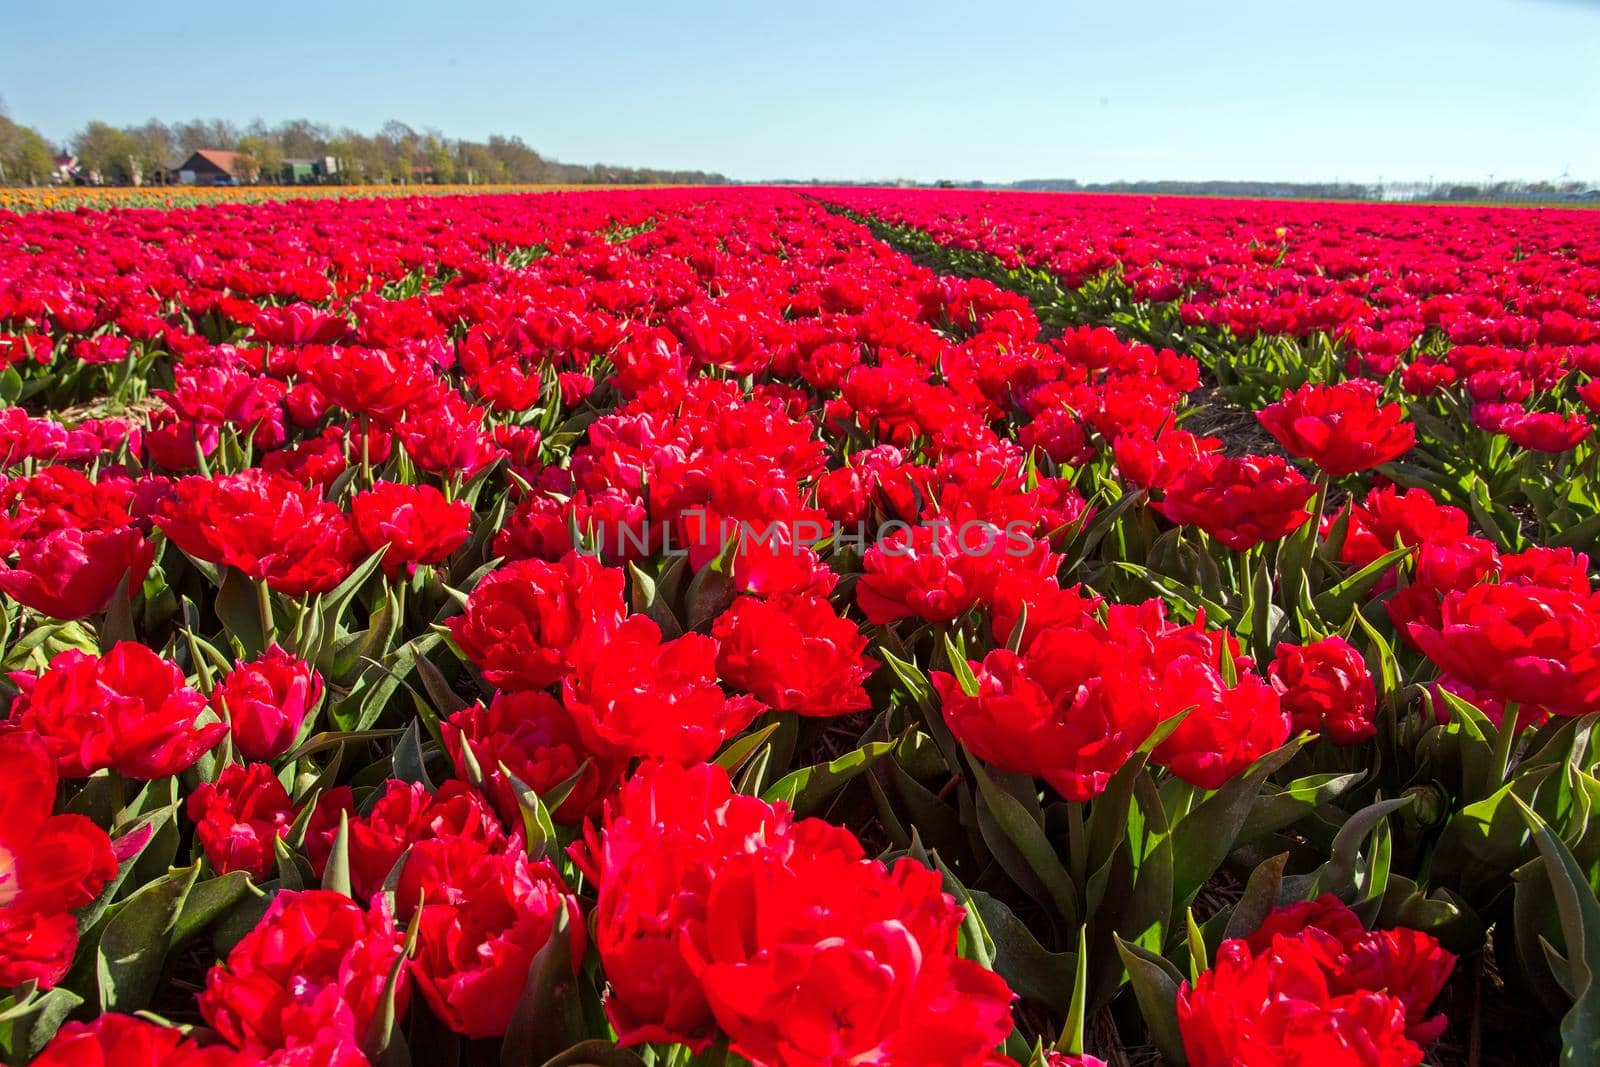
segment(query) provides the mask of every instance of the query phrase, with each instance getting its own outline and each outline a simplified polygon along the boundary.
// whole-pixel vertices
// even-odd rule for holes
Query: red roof
[[[229,151],[207,149],[195,150],[193,155],[201,158],[230,176],[234,174],[238,153]]]

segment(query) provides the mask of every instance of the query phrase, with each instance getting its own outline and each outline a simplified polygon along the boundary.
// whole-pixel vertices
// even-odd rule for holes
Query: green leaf
[[[1082,525],[1067,547],[1065,572],[1070,573],[1087,558],[1133,507],[1143,502],[1148,497],[1144,490],[1127,491],[1108,507],[1098,510],[1087,526]]]
[[[1241,896],[1229,912],[1224,933],[1224,939],[1244,938],[1256,931],[1278,904],[1285,869],[1289,857],[1287,853],[1282,853],[1258,865],[1251,873]]]
[[[646,574],[636,564],[628,562],[626,569],[631,580],[631,609],[652,619],[661,630],[665,639],[671,639],[681,635],[684,631],[683,625],[669,602],[668,590],[663,588],[666,582],[660,582]]]
[[[1023,922],[1005,904],[988,894],[966,888],[935,851],[924,862],[917,853],[925,854],[918,839],[911,851],[912,859],[930,864],[943,875],[946,891],[962,903],[986,940],[986,951],[990,958],[988,965],[1020,996],[1049,1004],[1058,1003],[1070,994],[1075,958],[1070,954],[1049,951],[1042,946]]]
[[[255,585],[244,573],[232,567],[225,567],[214,603],[216,613],[228,633],[239,642],[248,657],[257,656],[266,649],[266,638],[263,632]]]
[[[312,871],[305,857],[298,854],[285,838],[279,837],[275,843],[275,852],[279,888],[291,891],[301,891],[312,885]],[[311,810],[315,804],[308,804],[304,810]]]
[[[1087,970],[1088,956],[1087,925],[1079,927],[1078,945],[1074,981],[1066,1020],[1055,1050],[1071,1055],[1081,1055],[1084,1051],[1084,1036],[1088,989],[1089,985]]]
[[[413,719],[403,733],[392,757],[392,766],[395,778],[404,782],[418,782],[431,793],[437,791],[426,770],[425,759],[421,744],[419,720]]]
[[[409,1050],[402,1038],[397,1045],[396,1027],[400,994],[405,987],[407,962],[415,950],[423,909],[419,907],[414,912],[405,932],[402,951],[397,957],[391,967],[380,996],[378,1008],[371,1021],[364,1045],[368,1060],[382,1067],[403,1067],[410,1062]]]
[[[0,1025],[31,1014],[34,1009],[34,1004],[38,991],[38,980],[32,979],[12,988],[0,1003]],[[4,1040],[0,1040],[2,1046]]]
[[[758,796],[764,785],[773,758],[773,749],[771,745],[764,745],[756,750],[752,758],[748,760],[742,770],[734,779],[735,791],[743,795]]]
[[[1370,655],[1378,661],[1378,679],[1381,684],[1380,692],[1391,697],[1399,691],[1401,682],[1401,672],[1391,642],[1382,636],[1361,611],[1353,611],[1351,618],[1368,638]]]
[[[1581,550],[1600,542],[1600,513],[1596,513],[1547,539],[1546,544],[1550,547],[1567,547]]]
[[[63,986],[52,989],[29,1002],[26,1013],[10,1021],[10,1051],[14,1062],[25,1063],[33,1059],[51,1040],[70,1015],[84,1003],[83,997]]]
[[[1449,818],[1438,840],[1431,864],[1431,880],[1438,883],[1460,886],[1471,896],[1503,889],[1512,872],[1534,853],[1532,837],[1518,807],[1510,801],[1513,793],[1536,806],[1540,787],[1555,780],[1565,768],[1547,765],[1530,767],[1523,764],[1514,778],[1489,797],[1467,805]]]
[[[520,1000],[512,1015],[502,1046],[500,1067],[534,1067],[562,1054],[585,1036],[580,996],[572,951],[571,920],[567,910],[563,907],[557,913],[549,939],[532,960],[526,984]]]
[[[1335,835],[1329,859],[1311,875],[1286,880],[1287,890],[1294,898],[1309,899],[1330,892],[1349,902],[1356,892],[1362,845],[1379,830],[1390,814],[1412,804],[1410,795],[1390,800],[1380,800],[1350,815]],[[1381,840],[1374,843],[1380,849],[1385,847]]]
[[[511,787],[521,811],[528,855],[533,860],[540,860],[558,839],[550,809],[535,791],[511,772],[504,762],[500,762],[497,767]],[[567,793],[584,772],[584,768],[580,768],[567,784]],[[467,747],[463,739],[463,748]]]
[[[1257,656],[1263,658],[1270,656],[1274,633],[1283,618],[1283,611],[1273,602],[1272,579],[1264,553],[1249,584],[1244,591],[1248,597],[1248,608],[1242,621],[1248,623],[1248,627],[1241,629],[1239,636],[1248,639]]]
[[[1148,1033],[1168,1062],[1183,1067],[1188,1064],[1178,1024],[1176,1008],[1177,993],[1182,977],[1178,969],[1163,957],[1117,937],[1115,944],[1134,989],[1136,999]]]
[[[1104,791],[1092,801],[1086,823],[1086,867],[1089,873],[1085,904],[1090,912],[1098,911],[1112,860],[1127,843],[1129,810],[1133,800],[1136,780],[1145,770],[1148,753],[1141,751],[1135,753],[1113,776]]]
[[[1318,806],[1328,803],[1351,789],[1365,777],[1362,772],[1345,774],[1327,773],[1299,778],[1279,788],[1270,783],[1265,786],[1250,811],[1237,840],[1242,845],[1287,828],[1315,811]]]
[[[1160,793],[1151,777],[1144,773],[1135,782],[1135,806],[1130,812],[1128,835],[1133,884],[1115,930],[1131,941],[1158,953],[1165,945],[1168,928],[1176,910],[1173,840]]]
[[[1210,966],[1207,948],[1202,931],[1195,918],[1193,908],[1185,908],[1186,918],[1186,940],[1190,961],[1190,980],[1197,980]]]
[[[117,840],[125,845],[133,834],[147,833],[147,838],[134,853],[119,862],[117,872],[93,902],[78,913],[80,931],[88,929],[103,915],[136,870],[161,831],[176,816],[178,805],[172,804],[140,816],[133,824],[118,832]],[[90,779],[90,786],[100,783],[110,784],[108,775]],[[90,793],[87,787],[75,800],[83,799]],[[114,816],[108,813],[102,821],[109,825]]]
[[[1213,599],[1206,597],[1203,592],[1138,564],[1118,560],[1113,562],[1117,568],[1137,577],[1174,609],[1192,621],[1203,608],[1207,621],[1224,626],[1236,626],[1235,614]]]
[[[347,697],[332,706],[330,715],[335,725],[342,729],[363,731],[373,727],[387,707],[394,694],[417,663],[440,639],[440,633],[433,631],[419,636],[396,649],[379,662],[374,662],[364,671]]]
[[[1592,1064],[1600,1060],[1600,986],[1594,981],[1600,964],[1600,902],[1570,850],[1535,811],[1513,795],[1531,829],[1554,893],[1566,944],[1567,960],[1574,1003],[1560,1024],[1564,1047],[1560,1063],[1572,1065]]]
[[[1021,803],[998,785],[987,768],[973,759],[976,780],[979,787],[979,812],[988,814],[1005,839],[1017,852],[1031,874],[1043,887],[1049,900],[1041,902],[1052,904],[1062,922],[1070,927],[1079,923],[1079,900],[1071,878],[1045,834],[1044,829]]]
[[[211,944],[214,955],[219,958],[226,957],[233,947],[245,936],[257,927],[274,900],[279,888],[270,883],[254,893],[247,893],[232,906],[219,915],[211,925]]]
[[[771,722],[765,726],[734,739],[719,753],[713,762],[727,771],[731,775],[737,772],[750,758],[758,747],[768,739],[780,726],[780,722]]]
[[[414,660],[416,670],[429,699],[440,718],[446,718],[470,706],[470,702],[462,697],[453,690],[438,667],[426,656],[416,656]]]
[[[959,648],[947,632],[944,636],[944,644],[951,671],[965,695],[969,697],[976,696],[979,691],[978,683],[963,649]]]
[[[721,557],[699,570],[689,582],[686,597],[686,630],[698,630],[724,612],[739,594],[731,576],[732,556],[741,541],[734,537]]]
[[[248,894],[261,894],[251,883],[249,873],[242,871],[235,871],[221,876],[197,882],[190,891],[169,934],[169,946],[173,948],[180,946],[234,906]]]
[[[1336,620],[1348,617],[1358,604],[1370,595],[1372,590],[1394,565],[1414,551],[1411,547],[1400,547],[1386,553],[1316,596],[1313,602],[1321,619]]]
[[[359,743],[393,737],[401,733],[399,729],[385,729],[383,730],[351,731],[325,731],[317,733],[279,760],[283,764],[292,764],[308,756],[349,743]]]
[[[1206,881],[1212,876],[1235,845],[1250,816],[1251,811],[1268,776],[1286,764],[1304,744],[1303,738],[1297,738],[1260,758],[1246,770],[1222,786],[1174,824],[1172,831],[1175,906],[1186,906]]]
[[[323,632],[328,635],[338,632],[345,611],[359,589],[378,568],[387,549],[386,544],[357,566],[331,591],[323,595],[321,616]],[[309,655],[315,659],[315,650],[298,650],[303,657]]]
[[[321,883],[322,888],[353,899],[350,868],[348,811],[340,811],[340,824],[326,864]]]
[[[882,649],[878,653],[925,714],[932,711],[934,692],[928,677],[919,666],[898,657],[887,649]]]
[[[646,1067],[645,1061],[630,1049],[620,1047],[608,1040],[592,1039],[581,1042],[545,1061],[540,1067]]]
[[[171,933],[181,915],[187,898],[197,879],[199,864],[172,873],[141,888],[118,907],[108,921],[99,943],[97,967],[101,1011],[133,1012],[145,1008],[156,990],[165,961]]]
[[[1017,619],[1014,624],[1005,646],[1012,654],[1020,651],[1026,630],[1028,618],[1028,609],[1026,601],[1021,601]]]
[[[99,630],[99,645],[102,653],[109,652],[118,642],[137,640],[132,610],[132,599],[129,594],[130,573],[124,573],[116,586]]]
[[[786,801],[798,815],[810,813],[874,763],[894,750],[900,739],[896,738],[886,741],[871,742],[825,763],[804,767],[790,773],[775,783],[762,794],[762,799],[770,803]]]

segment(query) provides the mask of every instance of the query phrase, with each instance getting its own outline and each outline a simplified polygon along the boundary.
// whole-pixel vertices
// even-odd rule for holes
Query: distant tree
[[[144,177],[148,181],[163,181],[166,172],[177,166],[188,154],[181,149],[173,129],[153,117],[140,127],[128,127],[125,131],[133,143],[135,156]]]
[[[407,181],[422,175],[437,183],[720,183],[727,179],[703,172],[564,163],[543,156],[518,136],[491,135],[486,142],[456,141],[435,128],[420,132],[402,121],[391,120],[371,134],[347,128],[337,130],[302,118],[270,126],[258,119],[243,128],[222,119],[198,119],[168,124],[152,119],[142,125],[120,129],[102,122],[91,122],[71,142],[85,169],[98,171],[108,181],[158,180],[196,150],[209,149],[240,152],[244,179],[278,180],[287,159],[331,156],[336,161],[338,182],[356,184]],[[0,163],[12,181],[26,180],[8,172],[49,174],[49,146],[45,145],[41,164],[36,135],[13,123],[0,128]],[[26,169],[12,159],[25,150],[29,161]]]
[[[423,153],[426,164],[432,171],[432,180],[439,184],[452,184],[457,180],[455,159],[450,150],[448,142],[435,132],[431,130],[425,137],[423,143]]]
[[[179,154],[185,156],[199,149],[234,150],[241,134],[236,126],[222,119],[197,120],[175,125],[172,131],[178,143]]]
[[[47,180],[53,168],[53,154],[42,136],[35,129],[17,124],[0,112],[0,184],[36,185]]]
[[[350,184],[359,184],[362,179],[358,169],[355,147],[350,138],[345,133],[328,139],[323,148],[323,153],[332,156],[336,161],[340,182]]]
[[[314,158],[331,153],[329,147],[332,137],[328,128],[305,119],[298,119],[279,123],[274,132],[286,158]]]
[[[235,150],[240,154],[236,162],[240,166],[242,180],[249,174],[248,180],[275,182],[280,180],[284,167],[285,155],[276,137],[263,127],[240,138]]]
[[[390,120],[381,127],[375,139],[382,160],[386,179],[408,182],[414,165],[421,153],[421,139],[415,130],[406,124],[397,120]]]
[[[519,183],[541,183],[559,180],[553,176],[551,167],[540,154],[530,147],[519,137],[505,137],[493,135],[488,140],[488,149],[491,155],[503,165],[504,180]]]
[[[470,184],[487,184],[503,180],[499,175],[500,163],[485,144],[477,142],[468,142],[464,141],[457,144],[456,151],[461,179]]]
[[[73,151],[78,156],[81,168],[99,173],[103,180],[119,183],[131,183],[143,173],[139,170],[140,149],[137,141],[128,133],[102,121],[91,121],[73,140]]]

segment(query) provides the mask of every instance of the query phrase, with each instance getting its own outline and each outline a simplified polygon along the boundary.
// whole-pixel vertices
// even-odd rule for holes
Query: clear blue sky
[[[1570,176],[1600,182],[1600,0],[1275,0],[1111,0],[756,3],[543,1],[438,3],[274,0],[252,3],[0,0],[0,92],[14,117],[61,141],[93,116],[120,123],[207,117],[278,120],[302,117],[371,131],[390,117],[464,138],[513,133],[560,160],[719,170],[735,178],[1128,178],[1399,179]]]

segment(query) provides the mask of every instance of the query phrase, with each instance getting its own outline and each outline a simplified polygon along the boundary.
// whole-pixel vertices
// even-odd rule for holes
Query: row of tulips
[[[1162,345],[1149,295],[1123,290],[1117,314],[1097,317],[1072,288],[945,248],[863,192],[851,210],[886,209],[871,228],[791,190],[736,189],[431,198],[0,216],[0,413],[3,645],[12,706],[0,739],[6,829],[0,859],[0,1044],[14,1063],[795,1065],[1088,1065],[1150,1047],[1176,1064],[1420,1064],[1428,1047],[1479,1046],[1496,1019],[1562,1029],[1573,1063],[1592,1045],[1589,976],[1600,920],[1589,880],[1600,618],[1575,495],[1534,544],[1476,482],[1464,500],[1408,470],[1440,439],[1387,378],[1309,374],[1260,410],[1257,452],[1185,429],[1230,334]],[[894,246],[918,246],[979,278],[936,272]],[[1481,1007],[1493,981],[1515,991],[1492,1020]],[[1511,441],[1496,462],[1539,471]]]
[[[982,276],[1031,296],[1046,319],[1056,323],[1098,322],[1199,357],[1228,400],[1256,411],[1308,382],[1367,381],[1400,405],[1421,432],[1422,446],[1382,464],[1381,475],[1474,511],[1483,525],[1508,542],[1586,545],[1600,540],[1600,449],[1591,438],[1600,405],[1600,235],[1592,212],[1567,211],[1076,197],[834,190],[820,194],[861,218],[872,217],[878,233],[958,272]]]

